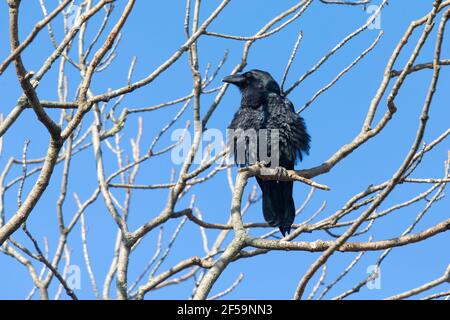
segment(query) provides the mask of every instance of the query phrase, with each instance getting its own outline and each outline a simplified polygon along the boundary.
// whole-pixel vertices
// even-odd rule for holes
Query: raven
[[[295,111],[293,104],[286,98],[282,96],[280,87],[269,73],[261,70],[252,70],[241,74],[233,75],[224,78],[223,82],[229,83],[238,87],[242,95],[240,107],[234,116],[228,128],[233,131],[240,130],[244,131],[249,130],[259,133],[265,128],[264,134],[270,135],[271,130],[278,129],[278,145],[271,144],[271,138],[262,139],[263,135],[257,134],[257,151],[251,149],[248,139],[244,140],[244,146],[236,146],[235,142],[240,140],[233,136],[233,147],[231,151],[234,155],[234,160],[237,165],[246,166],[260,160],[259,153],[261,143],[267,143],[266,150],[276,153],[278,163],[277,170],[293,170],[297,159],[302,160],[302,156],[309,153],[310,145],[310,137],[307,132],[304,120]],[[295,217],[295,207],[293,197],[293,182],[274,181],[264,180],[258,177],[257,181],[262,191],[262,206],[264,218],[269,225],[279,228],[283,236],[289,233]],[[237,147],[243,147],[245,155],[243,159],[238,157]],[[258,155],[251,157],[253,153],[258,153]]]

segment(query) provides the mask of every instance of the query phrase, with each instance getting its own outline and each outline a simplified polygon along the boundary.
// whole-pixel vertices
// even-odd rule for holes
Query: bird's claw
[[[256,165],[261,168],[263,168],[267,166],[268,164],[267,162],[263,160],[264,161],[260,161],[256,162]]]
[[[287,169],[286,169],[283,167],[278,166],[274,169],[276,173],[276,175],[275,173],[277,181],[280,181],[280,179],[283,175],[287,175],[288,174]]]

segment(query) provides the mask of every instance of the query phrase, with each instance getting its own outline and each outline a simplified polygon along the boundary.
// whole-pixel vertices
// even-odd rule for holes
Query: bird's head
[[[225,78],[221,81],[235,85],[239,88],[243,96],[243,99],[253,103],[261,103],[264,98],[270,93],[280,94],[280,88],[278,84],[269,73],[261,70],[251,70],[241,74],[232,75]]]

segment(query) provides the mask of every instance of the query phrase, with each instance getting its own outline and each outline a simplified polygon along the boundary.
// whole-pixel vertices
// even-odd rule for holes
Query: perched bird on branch
[[[253,70],[240,74],[225,77],[222,81],[238,86],[242,96],[240,106],[229,126],[229,143],[233,143],[230,150],[234,156],[234,162],[240,166],[246,166],[259,162],[267,166],[276,167],[279,173],[286,169],[292,170],[297,160],[302,160],[303,154],[308,154],[310,147],[310,138],[303,119],[295,112],[293,104],[286,98],[282,96],[279,85],[268,72],[257,70]],[[264,218],[269,225],[279,228],[283,236],[289,233],[295,217],[295,206],[293,198],[293,181],[265,180],[257,176],[257,181],[262,191],[262,206]],[[266,157],[262,157],[261,150],[266,150]],[[267,164],[266,158],[272,160]]]

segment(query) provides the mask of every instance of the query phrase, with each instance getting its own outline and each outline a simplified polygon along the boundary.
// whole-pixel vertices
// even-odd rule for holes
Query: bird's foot
[[[269,163],[263,160],[261,161],[259,161],[255,163],[258,167],[263,168],[267,166],[268,164]]]
[[[288,170],[283,167],[278,166],[276,167],[275,168],[276,176],[277,182],[281,180],[279,179],[284,175],[288,175]]]

